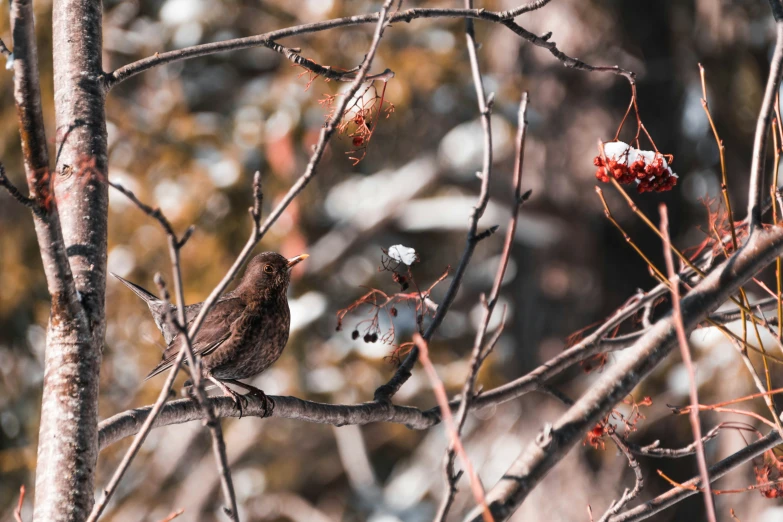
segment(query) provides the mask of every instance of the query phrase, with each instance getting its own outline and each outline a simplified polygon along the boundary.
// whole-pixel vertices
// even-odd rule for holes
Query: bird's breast
[[[274,309],[247,310],[234,324],[230,343],[233,347],[234,356],[230,360],[221,361],[220,368],[215,368],[215,374],[231,374],[230,378],[240,379],[252,377],[262,372],[279,358],[288,340],[290,324],[290,315],[287,303]]]

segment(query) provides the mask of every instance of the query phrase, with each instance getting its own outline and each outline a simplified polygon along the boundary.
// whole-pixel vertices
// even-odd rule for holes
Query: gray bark
[[[98,0],[55,0],[53,8],[53,28],[54,86],[57,135],[53,185],[63,240],[77,301],[63,301],[61,294],[53,294],[45,360],[45,371],[39,440],[34,521],[82,521],[90,514],[94,501],[94,476],[98,452],[98,382],[105,327],[104,305],[106,264],[108,195],[106,182],[107,168],[106,135],[101,59],[102,5]]]

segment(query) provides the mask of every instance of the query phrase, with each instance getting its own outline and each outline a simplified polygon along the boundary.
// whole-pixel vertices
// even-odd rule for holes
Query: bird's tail
[[[112,272],[111,275],[116,278],[124,284],[138,296],[148,304],[157,302],[161,301],[156,296],[140,286],[127,280],[120,276]]]

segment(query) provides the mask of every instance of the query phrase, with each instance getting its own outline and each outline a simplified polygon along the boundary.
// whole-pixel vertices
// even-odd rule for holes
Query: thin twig
[[[644,446],[629,442],[627,442],[628,447],[634,454],[647,457],[656,458],[663,458],[674,459],[689,456],[694,454],[699,441],[695,441],[681,448],[674,449],[672,448],[660,448],[660,440]],[[719,424],[706,433],[700,440],[702,445],[707,442],[715,438],[721,430],[729,428],[737,428],[736,423],[726,422]]]
[[[717,403],[708,405],[698,405],[699,409],[707,410],[711,408],[720,407],[736,404],[757,398],[776,394],[783,393],[783,387],[769,391],[765,391]],[[682,413],[690,411],[693,405],[677,408],[676,413]]]
[[[301,50],[289,48],[268,39],[260,44],[281,54],[287,59],[296,65],[302,67],[316,75],[321,76],[329,80],[348,82],[356,80],[356,71],[340,71],[328,66],[323,66],[315,62],[300,55]],[[381,73],[366,76],[365,81],[387,81],[393,78],[395,74],[388,68]]]
[[[15,522],[23,522],[21,514],[26,490],[24,485],[20,485],[20,490],[18,502],[16,507],[13,513],[14,515]]]
[[[170,522],[178,517],[183,514],[185,510],[184,509],[180,509],[178,510],[173,512],[168,515],[168,516],[158,522]]]
[[[0,162],[0,186],[4,187],[11,197],[12,197],[18,202],[27,207],[38,216],[42,216],[42,210],[33,199],[22,194],[6,175],[4,165]]]
[[[461,474],[455,474],[454,467],[456,452],[455,441],[459,439],[465,421],[469,403],[473,396],[476,377],[482,361],[481,353],[483,341],[479,341],[487,327],[483,324],[478,330],[471,357],[470,371],[462,390],[462,400],[456,417],[454,437],[448,447],[445,457],[444,471],[446,482],[446,492],[439,506],[434,522],[444,522],[457,492],[457,484]],[[479,204],[474,211],[474,216],[483,212],[488,200],[489,183],[491,178],[492,152],[491,113],[491,101],[487,102],[477,54],[477,45],[473,20],[465,19],[465,36],[474,87],[477,98],[484,140],[484,149],[482,170],[479,175],[482,182]],[[491,314],[495,301],[491,296],[489,302],[485,302],[484,313],[485,320]],[[473,9],[473,0],[464,0],[465,9]],[[506,262],[502,261],[500,271],[505,269]],[[478,217],[471,222],[477,226]]]
[[[703,484],[700,474],[681,485],[685,487],[675,487],[651,500],[641,505],[610,518],[608,522],[631,522],[646,519],[656,514],[690,496],[696,494]],[[780,435],[776,430],[770,433],[710,467],[709,474],[710,480],[714,481],[726,475],[727,473],[778,445],[781,441]]]
[[[754,140],[752,160],[748,192],[748,205],[747,218],[749,222],[750,234],[754,233],[761,225],[762,211],[764,165],[766,157],[767,135],[773,114],[774,102],[780,83],[783,67],[783,20],[776,19],[776,39],[774,51],[771,61],[769,74],[759,115],[757,121]],[[773,0],[773,11],[778,2]]]
[[[527,124],[526,118],[528,99],[528,94],[524,93],[519,107],[515,165],[513,181],[513,202],[502,253],[490,294],[484,301],[484,309],[482,319],[475,338],[470,361],[470,370],[462,389],[460,406],[456,414],[457,435],[461,435],[474,394],[476,380],[481,366],[500,334],[485,347],[485,339],[510,257],[517,226],[519,211],[524,201],[528,199],[530,192],[522,193],[521,184],[524,159],[524,149]],[[445,520],[447,514],[456,492],[456,483],[458,479],[453,473],[455,454],[454,448],[450,446],[446,458],[447,493],[441,503],[435,520]],[[467,31],[469,49],[474,45],[472,27]],[[471,53],[471,63],[477,71],[478,66]]]
[[[612,516],[616,514],[626,505],[638,496],[644,485],[644,479],[641,467],[639,463],[635,458],[630,448],[620,435],[615,432],[611,432],[610,436],[620,452],[624,455],[628,462],[630,468],[633,470],[635,479],[634,487],[630,490],[626,488],[623,493],[620,499],[613,501],[605,513],[597,522],[606,522]]]
[[[692,407],[689,417],[696,445],[697,462],[704,486],[704,498],[707,517],[710,522],[716,522],[714,504],[709,483],[709,478],[703,444],[698,408],[698,394],[695,373],[692,362],[680,306],[679,281],[676,275],[671,250],[671,242],[669,233],[668,216],[665,204],[659,206],[664,246],[664,256],[670,283],[672,298],[673,315],[680,352],[689,377],[689,390]]]
[[[525,13],[540,9],[541,8],[548,4],[552,0],[538,0],[525,4],[524,4],[516,8],[501,12],[498,13],[499,16],[504,19],[509,18],[513,18]]]
[[[429,358],[427,342],[421,335],[415,333],[413,339],[420,351],[421,361],[431,382],[435,396],[439,405],[450,441],[450,445],[454,447],[469,478],[474,497],[481,511],[484,522],[494,522],[494,518],[490,512],[485,499],[484,489],[477,474],[470,461],[460,439],[455,422],[453,418],[444,386]]]
[[[150,207],[139,200],[134,193],[115,183],[108,182],[117,190],[124,194],[144,212],[159,222],[167,236],[178,297],[178,318],[176,319],[167,314],[166,320],[172,323],[173,328],[179,330],[184,341],[160,392],[148,416],[106,487],[102,499],[96,503],[87,521],[96,522],[105,509],[123,477],[142,445],[169,396],[172,387],[183,361],[187,356],[198,401],[203,411],[212,436],[213,445],[216,449],[219,470],[221,474],[226,499],[231,507],[226,511],[231,519],[238,522],[235,497],[226,462],[224,445],[222,445],[222,433],[211,406],[207,402],[200,376],[199,364],[193,353],[191,339],[185,328],[186,321],[184,314],[185,306],[182,290],[180,262],[179,252],[192,233],[193,227],[189,228],[182,238],[177,237],[170,223],[160,209]],[[162,278],[158,273],[156,280],[168,311],[170,299]]]
[[[177,318],[176,322],[169,316],[170,321],[180,332],[182,346],[181,351],[185,352],[191,372],[193,392],[198,403],[206,418],[206,425],[210,432],[213,452],[215,456],[217,469],[225,504],[223,510],[232,521],[239,522],[239,518],[235,492],[231,475],[220,421],[208,400],[204,387],[199,357],[194,354],[192,343],[193,336],[187,330],[187,320],[185,312],[185,304],[180,261],[180,241],[174,236],[168,235],[168,241],[177,298]],[[162,278],[159,278],[159,284],[163,290]],[[165,291],[161,292],[166,295]]]

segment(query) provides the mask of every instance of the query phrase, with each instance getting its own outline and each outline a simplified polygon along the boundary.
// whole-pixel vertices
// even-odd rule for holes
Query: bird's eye
[[[266,264],[263,269],[265,273],[270,274],[274,271],[273,267],[269,264]]]

